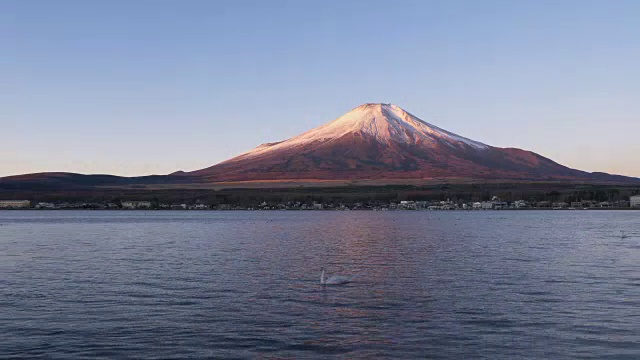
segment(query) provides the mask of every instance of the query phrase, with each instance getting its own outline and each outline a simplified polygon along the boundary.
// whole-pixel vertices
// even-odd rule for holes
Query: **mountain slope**
[[[397,106],[389,104],[364,104],[331,122],[297,136],[281,142],[265,144],[214,166],[186,174],[207,181],[284,180],[291,179],[342,180],[365,179],[440,179],[450,178],[524,180],[577,180],[604,179],[600,176],[568,168],[535,153],[513,148],[497,148],[460,136],[423,121]]]
[[[74,173],[56,172],[50,172],[48,173],[36,173],[11,176],[0,178],[0,189],[11,190],[31,189],[32,190],[71,189],[90,189],[96,187],[105,187],[134,186],[138,185],[142,186],[168,184],[184,185],[191,182],[191,178],[172,175],[154,175],[134,177],[125,177],[102,174],[87,175]]]

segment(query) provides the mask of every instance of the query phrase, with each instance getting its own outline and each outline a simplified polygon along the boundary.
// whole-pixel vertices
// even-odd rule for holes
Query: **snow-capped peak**
[[[359,106],[331,122],[284,141],[259,147],[243,154],[239,157],[250,157],[267,152],[318,142],[326,142],[338,139],[348,134],[356,133],[374,138],[380,142],[389,144],[393,142],[412,144],[418,143],[435,145],[443,143],[453,147],[462,147],[469,146],[480,150],[489,148],[488,145],[465,138],[442,129],[421,120],[396,105],[391,104],[370,103]]]
[[[339,137],[351,132],[358,132],[375,137],[378,141],[387,142],[391,141],[413,143],[419,140],[443,140],[451,145],[457,145],[461,143],[478,148],[487,148],[485,144],[473,141],[449,132],[423,121],[402,109],[398,105],[370,103],[359,106],[346,114],[331,122],[292,139],[304,142]]]

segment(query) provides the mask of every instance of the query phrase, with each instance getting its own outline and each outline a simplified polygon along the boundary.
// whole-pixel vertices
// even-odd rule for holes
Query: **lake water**
[[[640,358],[640,211],[317,212],[73,211],[0,211],[0,358],[186,358],[190,357],[259,358],[479,358],[500,359],[529,358]],[[322,265],[328,273],[354,276],[352,284],[322,288],[319,278]]]

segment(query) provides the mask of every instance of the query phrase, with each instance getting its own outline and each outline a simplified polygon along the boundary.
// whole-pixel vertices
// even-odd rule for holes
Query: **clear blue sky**
[[[282,140],[327,122],[365,102],[394,103],[427,121],[464,136],[496,146],[511,146],[532,150],[573,168],[640,176],[640,1],[543,1],[427,1],[228,1],[0,0],[0,176],[41,171],[63,171],[138,175],[204,168],[266,142]]]

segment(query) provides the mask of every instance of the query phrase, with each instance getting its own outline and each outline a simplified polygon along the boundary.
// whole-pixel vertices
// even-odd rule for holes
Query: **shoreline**
[[[612,207],[608,208],[590,208],[580,209],[558,208],[520,208],[490,209],[395,209],[383,208],[333,209],[257,209],[253,208],[207,209],[156,209],[150,208],[146,209],[142,208],[136,209],[125,209],[119,208],[115,209],[99,208],[61,208],[49,209],[27,208],[0,208],[0,211],[88,211],[123,211],[140,212],[145,211],[164,212],[168,211],[191,212],[196,212],[219,211],[225,212],[232,211],[285,211],[316,212],[320,211],[325,212],[368,211],[395,212],[432,212],[436,211],[440,212],[445,211],[467,212],[500,211],[608,211],[606,210],[621,211],[627,210],[636,211],[640,211],[640,207]]]

